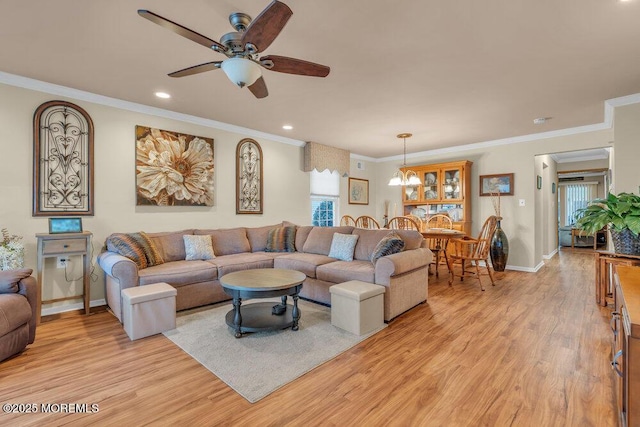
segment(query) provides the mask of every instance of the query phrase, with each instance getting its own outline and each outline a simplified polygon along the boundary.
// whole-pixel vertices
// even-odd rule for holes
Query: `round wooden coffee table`
[[[283,329],[291,327],[294,331],[298,330],[298,321],[300,317],[300,311],[298,307],[298,296],[306,276],[305,274],[294,270],[269,268],[239,271],[227,274],[220,278],[220,282],[225,292],[233,298],[233,309],[226,314],[226,323],[235,330],[235,337],[240,338],[243,333]],[[285,310],[283,314],[277,315],[272,313],[273,302],[252,303],[242,306],[242,301],[249,299],[268,298],[280,296]],[[293,306],[287,304],[287,296],[292,296]]]

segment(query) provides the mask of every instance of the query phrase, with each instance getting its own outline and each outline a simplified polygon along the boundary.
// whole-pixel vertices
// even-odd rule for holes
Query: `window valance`
[[[313,142],[307,142],[304,149],[304,171],[309,172],[315,169],[320,172],[325,170],[336,171],[343,176],[348,176],[350,169],[350,151]]]

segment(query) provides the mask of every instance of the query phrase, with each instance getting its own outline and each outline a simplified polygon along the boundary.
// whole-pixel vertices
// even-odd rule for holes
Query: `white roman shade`
[[[343,176],[348,176],[350,169],[350,151],[328,146],[313,142],[307,142],[304,149],[304,171],[309,172],[315,169],[320,172],[327,170],[332,171],[336,171]]]
[[[338,172],[326,170],[319,172],[312,169],[310,177],[310,193],[314,196],[339,196],[340,192],[340,181]]]

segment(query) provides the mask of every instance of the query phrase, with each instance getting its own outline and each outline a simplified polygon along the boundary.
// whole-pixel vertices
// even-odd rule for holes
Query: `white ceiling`
[[[621,2],[617,0],[528,0],[480,1],[284,0],[295,13],[277,39],[264,53],[295,57],[331,66],[331,74],[325,79],[263,71],[271,95],[263,100],[255,99],[248,90],[233,86],[221,70],[178,79],[166,77],[169,72],[225,57],[138,17],[136,9],[148,9],[214,39],[232,30],[227,15],[240,10],[254,17],[269,4],[267,0],[191,0],[187,1],[155,0],[64,0],[48,1],[0,0],[0,71],[11,73],[107,96],[246,127],[268,133],[345,148],[354,153],[377,158],[400,154],[403,147],[395,135],[403,131],[415,134],[406,144],[409,153],[582,126],[604,122],[604,100],[640,92],[640,0]],[[161,90],[172,94],[171,100],[156,99],[154,92]],[[553,117],[541,126],[532,124],[536,117]],[[292,132],[281,129],[284,123],[294,125]]]

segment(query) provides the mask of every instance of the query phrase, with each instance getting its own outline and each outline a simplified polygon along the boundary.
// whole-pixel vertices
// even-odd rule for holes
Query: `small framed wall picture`
[[[70,233],[80,233],[83,231],[82,226],[82,219],[78,217],[71,217],[67,218],[49,218],[49,234]]]
[[[348,204],[356,204],[369,205],[369,181],[365,179],[349,178],[349,186],[348,191],[349,195]]]
[[[503,196],[508,195],[514,195],[514,173],[505,173],[507,174],[502,174],[480,175],[480,196],[490,196],[497,193]]]

